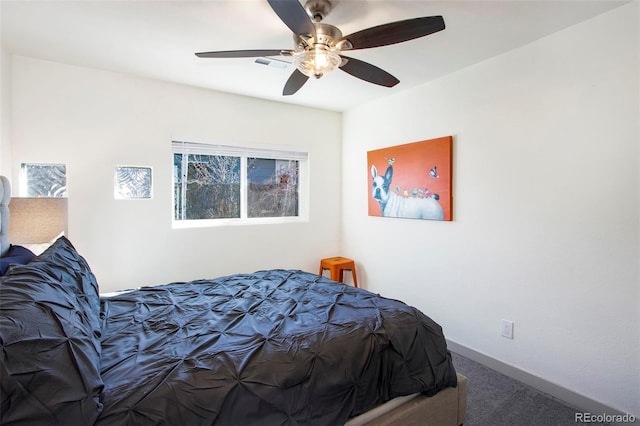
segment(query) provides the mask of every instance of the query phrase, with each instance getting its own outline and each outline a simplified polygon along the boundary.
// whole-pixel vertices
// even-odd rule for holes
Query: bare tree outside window
[[[248,217],[281,217],[298,215],[298,193],[299,165],[297,160],[284,160],[249,158],[247,166],[248,172]]]
[[[184,220],[197,219],[240,218],[240,158],[228,156],[184,154],[174,154],[174,169],[176,167],[175,218]]]
[[[306,166],[308,156],[307,152],[255,148],[172,141],[174,176],[174,227],[207,226],[249,223],[279,223],[307,220],[305,204],[301,200],[305,198]],[[214,220],[206,222],[198,224],[197,220]]]

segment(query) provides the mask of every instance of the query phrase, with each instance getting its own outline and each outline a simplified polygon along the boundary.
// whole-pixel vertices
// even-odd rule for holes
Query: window
[[[300,166],[298,160],[269,159],[250,157],[247,161],[247,170],[248,192],[247,197],[248,217],[285,217],[298,216],[298,210],[299,198],[298,194],[299,170]]]
[[[67,197],[66,165],[62,164],[45,164],[23,163],[21,165],[20,194],[23,197]]]
[[[117,166],[115,171],[114,198],[118,200],[135,199],[148,199],[152,197],[152,169],[148,167]]]
[[[244,148],[216,145],[199,144],[187,142],[173,142],[174,186],[174,224],[198,223],[217,224],[282,222],[305,220],[304,198],[306,165],[308,156],[307,152]]]

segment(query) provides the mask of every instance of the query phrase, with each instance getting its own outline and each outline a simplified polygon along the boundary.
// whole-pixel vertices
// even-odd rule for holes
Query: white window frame
[[[240,225],[277,224],[309,222],[309,151],[297,149],[236,146],[181,141],[173,140],[172,145],[172,159],[174,154],[191,154],[214,155],[240,157],[240,218],[192,219],[175,219],[174,210],[174,201],[175,175],[172,171],[172,195],[171,200],[172,204],[171,213],[173,229],[227,226]],[[299,169],[298,192],[298,216],[249,218],[247,212],[247,185],[248,181],[247,170],[247,158],[258,158],[282,160],[293,160],[298,161]]]

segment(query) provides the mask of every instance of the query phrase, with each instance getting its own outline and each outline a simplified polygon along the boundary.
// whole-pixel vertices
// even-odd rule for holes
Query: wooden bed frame
[[[467,378],[461,374],[457,374],[458,384],[456,388],[447,388],[430,397],[416,394],[397,398],[349,420],[345,426],[394,426],[398,425],[407,426],[459,426],[463,424],[466,416]],[[3,254],[9,246],[8,236],[9,208],[11,196],[11,190],[8,179],[0,175],[0,250]]]

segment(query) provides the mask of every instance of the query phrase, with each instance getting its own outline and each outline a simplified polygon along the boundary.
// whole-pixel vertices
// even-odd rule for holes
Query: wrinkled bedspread
[[[105,385],[101,400],[104,406],[97,425],[135,425],[158,424],[189,425],[209,424],[238,425],[341,425],[348,419],[394,397],[419,392],[433,394],[445,387],[456,385],[456,377],[440,326],[419,311],[401,302],[384,298],[367,291],[336,283],[320,276],[299,271],[272,270],[141,289],[102,300],[102,345],[101,372]]]

